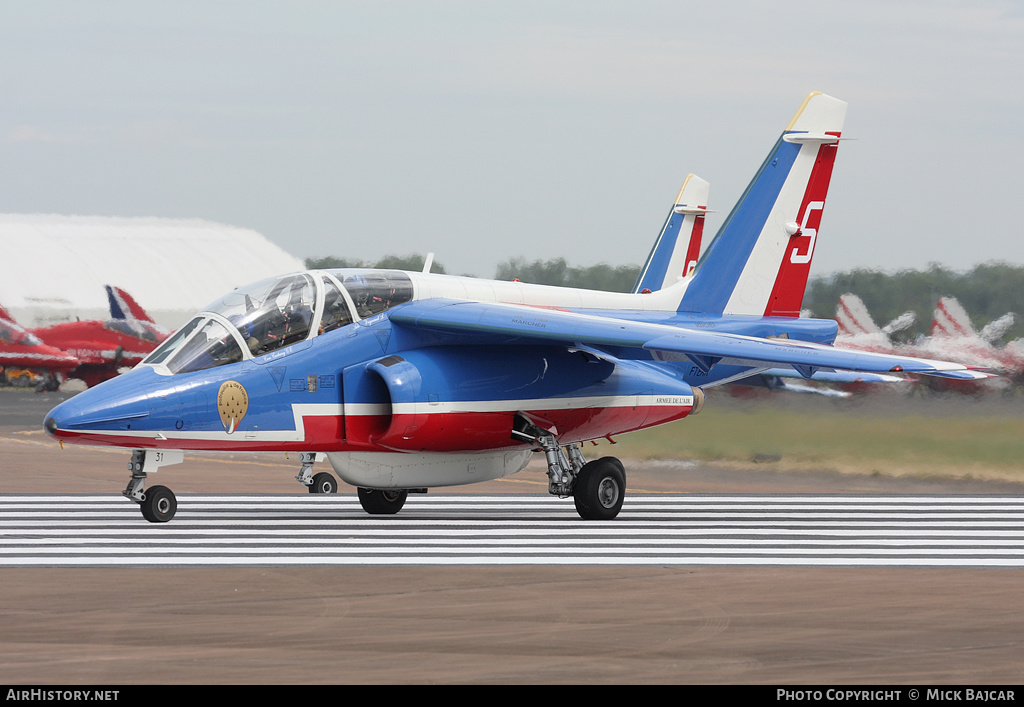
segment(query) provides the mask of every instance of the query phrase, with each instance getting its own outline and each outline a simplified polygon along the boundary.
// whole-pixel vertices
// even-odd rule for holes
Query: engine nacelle
[[[463,346],[420,349],[389,356],[345,371],[345,411],[348,442],[399,451],[466,451],[524,447],[524,443],[512,439],[513,421],[518,411],[545,422],[564,444],[638,429],[681,418],[701,408],[704,393],[644,362],[624,360],[556,347]]]

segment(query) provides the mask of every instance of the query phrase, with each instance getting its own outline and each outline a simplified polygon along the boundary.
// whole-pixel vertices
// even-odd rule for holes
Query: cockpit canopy
[[[157,333],[141,321],[129,319],[112,319],[104,321],[104,328],[113,331],[148,342],[156,344],[157,340]]]
[[[164,365],[172,374],[201,370],[257,357],[331,331],[413,299],[414,293],[413,283],[407,274],[397,271],[355,270],[329,270],[298,273],[266,279],[236,290],[213,302],[154,351],[143,363]]]
[[[37,337],[12,321],[4,319],[0,319],[0,343],[14,344],[30,346],[37,346],[42,345],[42,341]]]

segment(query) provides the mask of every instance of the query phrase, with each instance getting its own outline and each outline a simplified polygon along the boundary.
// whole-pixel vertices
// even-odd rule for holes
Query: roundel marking
[[[220,418],[228,434],[233,433],[236,429],[248,410],[248,394],[244,387],[236,381],[230,380],[221,384],[217,397],[217,406]]]

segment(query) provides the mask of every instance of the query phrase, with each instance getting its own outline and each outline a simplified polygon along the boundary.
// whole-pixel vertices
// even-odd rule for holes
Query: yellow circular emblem
[[[220,418],[228,434],[234,433],[248,409],[248,394],[244,387],[236,381],[230,380],[221,384],[217,397],[217,406]]]

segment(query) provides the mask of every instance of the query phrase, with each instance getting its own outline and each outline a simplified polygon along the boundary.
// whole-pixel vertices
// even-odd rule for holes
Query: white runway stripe
[[[135,504],[117,496],[0,496],[0,566],[169,566],[534,564],[539,565],[674,565],[1024,567],[1024,499],[999,497],[789,496],[728,496],[630,495],[618,519],[604,523],[581,521],[571,501],[539,496],[434,495],[413,495],[397,516],[368,516],[352,495],[315,496],[201,495],[180,496],[178,515],[170,524],[147,524]]]

